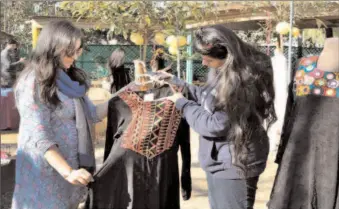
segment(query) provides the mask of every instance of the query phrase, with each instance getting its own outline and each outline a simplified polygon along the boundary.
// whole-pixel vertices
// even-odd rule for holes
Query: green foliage
[[[271,32],[275,33],[275,27],[278,22],[284,21],[289,22],[290,14],[290,1],[248,1],[243,3],[244,6],[247,6],[246,9],[253,7],[254,8],[258,8],[266,6],[268,8],[273,6],[275,9],[275,11],[269,13],[272,18],[271,22],[267,22],[261,24],[262,29],[257,31],[240,32],[242,38],[252,43],[265,43],[265,37],[270,28],[272,30]],[[339,14],[339,1],[328,1],[320,0],[318,1],[294,1],[294,21],[297,22],[297,20],[305,18],[313,18],[316,16],[328,16],[335,15]],[[320,46],[324,43],[325,35],[323,29],[306,29],[303,33],[304,46]],[[316,21],[318,28],[323,27],[327,27],[325,22],[317,18]],[[274,42],[276,38],[272,38],[270,42]],[[299,25],[294,25],[297,27]],[[271,23],[271,26],[268,25]]]
[[[0,1],[1,11],[0,15],[1,23],[1,30],[13,35],[14,35],[17,40],[21,43],[22,47],[26,47],[26,50],[29,50],[31,47],[31,42],[32,38],[31,33],[31,25],[29,21],[31,17],[37,15],[41,15],[46,16],[55,14],[54,6],[56,2],[50,1],[33,2],[31,1],[9,1],[3,0],[5,1]]]
[[[308,17],[320,16],[325,15],[330,13],[333,14],[339,14],[339,1],[333,1],[319,0],[317,1],[294,1],[294,18],[297,19]],[[248,9],[255,10],[264,7],[274,7],[275,11],[271,13],[273,20],[278,22],[283,21],[288,21],[290,14],[290,1],[271,1],[265,0],[267,1],[247,1],[242,2],[242,5],[247,6],[243,9],[248,10]]]
[[[323,29],[305,29],[303,32],[303,44],[309,47],[320,46],[322,46],[324,43],[326,38]]]
[[[163,2],[158,2],[146,0],[141,1],[103,1],[105,2],[81,1],[77,2],[67,1],[61,3],[60,7],[63,11],[67,11],[71,13],[73,17],[80,18],[86,18],[97,22],[98,26],[102,23],[110,25],[110,35],[122,35],[127,39],[131,32],[137,32],[143,35],[144,41],[143,59],[145,59],[146,48],[156,32],[160,31],[168,35],[186,35],[185,23],[188,21],[200,21],[207,15],[213,13],[212,4],[208,2],[165,1]]]

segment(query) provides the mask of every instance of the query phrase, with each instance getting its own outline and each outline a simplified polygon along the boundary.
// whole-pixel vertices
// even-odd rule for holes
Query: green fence
[[[94,79],[106,76],[108,74],[107,65],[108,60],[111,54],[115,49],[119,47],[125,50],[125,67],[133,69],[133,60],[140,58],[140,46],[130,45],[88,45],[82,55],[77,61],[77,66],[85,70],[89,74],[92,79]],[[152,56],[152,46],[149,46],[147,52],[147,60],[150,60]],[[133,71],[131,71],[131,75],[133,76]]]
[[[83,54],[77,61],[77,66],[85,70],[93,80],[108,75],[107,62],[109,57],[114,50],[119,47],[125,49],[125,68],[133,69],[133,60],[139,59],[140,55],[140,47],[133,45],[88,45],[86,50],[84,50]],[[294,67],[299,57],[311,55],[319,55],[323,48],[302,48],[300,52],[297,47],[292,47],[292,67]],[[201,65],[201,60],[193,60],[193,80],[205,81],[208,69]],[[257,48],[266,54],[269,50],[269,55],[273,57],[274,53],[275,47],[269,47],[268,51],[266,46],[261,46]],[[149,45],[147,52],[147,60],[150,60],[152,56],[153,46]],[[185,75],[186,64],[185,60],[180,63],[182,75]],[[288,55],[288,47],[284,47],[284,53],[287,58]],[[176,63],[173,63],[172,70],[173,73],[176,73]],[[130,69],[130,74],[133,79],[134,74],[133,70]],[[22,55],[25,55],[26,53],[22,51]]]

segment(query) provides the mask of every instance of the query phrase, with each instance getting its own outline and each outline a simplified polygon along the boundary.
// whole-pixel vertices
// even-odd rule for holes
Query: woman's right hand
[[[82,168],[77,170],[72,170],[66,178],[65,176],[65,180],[74,185],[82,186],[86,186],[89,182],[93,182],[94,181],[92,175],[86,170]]]

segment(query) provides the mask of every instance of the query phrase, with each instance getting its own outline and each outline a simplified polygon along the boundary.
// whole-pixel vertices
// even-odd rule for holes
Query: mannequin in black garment
[[[319,56],[302,58],[296,71],[294,86],[290,84],[290,89],[281,141],[278,151],[276,161],[279,165],[271,195],[268,209],[288,209],[292,208],[305,209],[339,209],[339,175],[338,171],[339,167],[338,163],[339,157],[339,134],[338,130],[339,122],[339,58],[339,37],[332,37],[325,39],[324,48]]]

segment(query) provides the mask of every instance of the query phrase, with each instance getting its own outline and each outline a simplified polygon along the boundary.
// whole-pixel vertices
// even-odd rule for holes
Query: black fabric
[[[333,36],[333,28],[325,28],[325,32],[326,38],[332,38]]]
[[[207,177],[208,185],[209,201],[211,209],[253,209],[256,194],[257,186],[258,181],[259,177],[253,177],[246,179],[229,179],[217,178],[208,172],[206,173]]]
[[[339,103],[339,98],[335,98],[312,95],[297,97],[291,108],[289,116],[287,116],[284,131],[285,136],[282,139],[282,144],[277,161],[280,163],[272,191],[270,201],[268,205],[270,209],[339,209],[339,198],[338,194],[339,184],[339,160],[339,113],[338,109]]]
[[[296,90],[296,86],[294,80],[295,75],[296,71],[295,69],[299,69],[300,58],[297,63],[296,67],[293,71],[292,75],[290,79],[291,81],[288,87],[288,96],[286,102],[285,112],[284,121],[281,134],[280,143],[277,152],[275,163],[280,164],[282,157],[287,145],[291,132],[295,116],[295,114],[294,110],[296,97],[295,94]]]
[[[294,102],[294,95],[293,82],[291,82],[289,86],[288,93],[288,97],[286,103],[285,113],[284,122],[282,129],[280,143],[278,148],[277,155],[275,161],[276,163],[280,164],[282,157],[287,145],[291,132],[295,115],[293,113],[295,103]]]
[[[180,209],[179,193],[179,177],[178,158],[177,153],[180,145],[183,163],[182,164],[181,184],[183,199],[185,200],[189,199],[191,194],[191,183],[190,166],[191,162],[189,135],[189,126],[183,119],[180,123],[173,146],[168,150],[148,160],[145,156],[128,149],[121,147],[123,133],[127,128],[132,118],[131,110],[123,100],[118,97],[114,97],[109,101],[108,122],[103,166],[98,170],[94,176],[95,182],[90,185],[90,194],[85,208],[98,209]],[[155,98],[166,97],[171,92],[167,86],[159,89],[154,89]]]
[[[113,82],[111,85],[111,93],[113,93],[114,87],[116,92],[120,90],[120,89],[124,87],[131,82],[131,79],[129,73],[130,69],[128,68],[124,68],[124,66],[119,67],[114,69],[112,69]]]

